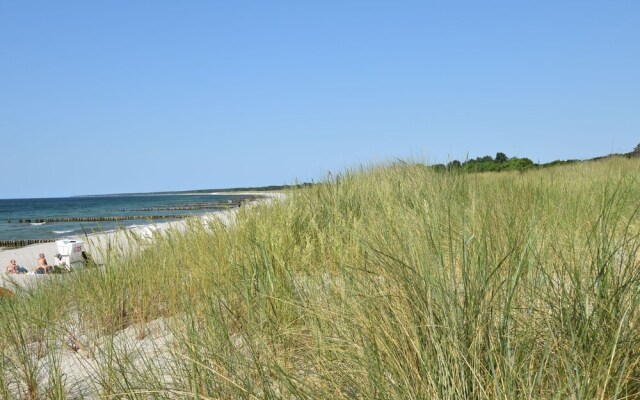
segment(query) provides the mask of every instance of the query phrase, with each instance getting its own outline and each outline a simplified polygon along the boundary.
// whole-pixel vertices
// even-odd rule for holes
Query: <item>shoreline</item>
[[[115,247],[120,251],[127,252],[136,251],[143,245],[152,245],[154,235],[164,233],[169,230],[177,230],[182,233],[186,230],[190,219],[195,218],[203,222],[217,217],[226,225],[231,225],[239,208],[232,209],[215,211],[179,220],[144,225],[97,233],[93,233],[86,235],[72,235],[58,240],[68,239],[82,241],[85,245],[84,249],[98,265],[104,265],[103,254],[110,247]],[[45,278],[49,275],[25,274],[5,274],[6,267],[10,259],[15,259],[18,265],[26,269],[30,272],[35,269],[39,253],[43,253],[51,265],[55,263],[55,256],[58,252],[56,242],[35,244],[18,248],[8,248],[0,249],[0,287],[12,287],[16,285],[26,287]],[[247,206],[263,203],[268,203],[276,199],[282,199],[285,195],[281,192],[267,192],[258,194],[262,197],[247,203]],[[133,235],[138,237],[142,243],[133,243],[130,239]],[[243,193],[242,194],[257,194],[259,193]]]
[[[0,199],[0,251],[8,250],[70,238],[84,237],[88,234],[125,229],[138,225],[143,226],[181,220],[215,211],[233,208],[264,197],[264,193],[230,192],[227,194],[193,193],[177,195],[163,195],[156,198],[148,194],[132,195],[112,200],[106,196],[86,196],[86,200],[72,197],[61,198],[15,199]],[[189,195],[187,200],[184,195]]]

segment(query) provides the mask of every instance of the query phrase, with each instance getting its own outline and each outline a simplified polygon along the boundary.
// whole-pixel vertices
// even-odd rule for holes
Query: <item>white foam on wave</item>
[[[69,230],[59,231],[53,230],[52,233],[57,234],[61,234],[70,233],[74,231],[75,230]]]
[[[34,226],[38,226],[46,224],[46,222],[40,222],[38,223],[30,223],[30,225]]]

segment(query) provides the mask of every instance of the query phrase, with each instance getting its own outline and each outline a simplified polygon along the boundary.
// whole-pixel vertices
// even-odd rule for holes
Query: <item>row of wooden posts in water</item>
[[[246,201],[250,201],[252,198],[242,198],[238,199],[231,199],[226,201],[208,202],[193,202],[181,203],[174,205],[180,207],[205,206],[209,206],[228,205],[234,205],[238,206],[242,203]]]
[[[170,215],[158,215],[112,216],[69,217],[45,218],[29,218],[13,220],[8,220],[7,223],[44,223],[67,222],[97,222],[116,221],[160,219],[184,219],[193,216],[188,214],[172,214]],[[235,202],[231,203],[218,203],[214,205],[202,206],[174,207],[156,207],[132,209],[122,209],[118,211],[124,212],[139,211],[139,212],[152,211],[183,211],[194,210],[217,209],[226,209],[232,206],[241,206],[242,202]]]
[[[170,211],[193,210],[225,209],[231,207],[239,207],[246,199],[229,200],[225,202],[197,202],[187,203],[171,206],[159,206],[144,208],[127,208],[117,210],[123,212],[153,211]]]
[[[16,220],[8,220],[8,223],[39,223],[72,222],[97,222],[114,221],[137,220],[162,219],[185,219],[193,216],[194,215],[183,214],[178,215],[156,215],[134,216],[117,216],[95,217],[71,217],[49,218],[20,219]]]
[[[144,208],[120,209],[117,211],[122,212],[134,212],[157,211],[164,211],[201,210],[222,209],[230,207],[230,204],[218,204],[220,205],[200,206],[164,206]]]
[[[44,243],[48,243],[56,241],[58,239],[25,239],[21,240],[0,240],[0,248],[15,248],[22,247],[30,245]]]

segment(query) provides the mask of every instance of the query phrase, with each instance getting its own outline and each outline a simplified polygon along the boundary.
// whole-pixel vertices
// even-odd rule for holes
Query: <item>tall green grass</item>
[[[104,268],[83,271],[0,302],[0,396],[30,398],[103,397],[152,398],[243,398],[625,399],[640,398],[640,164],[637,160],[615,159],[520,173],[467,174],[436,173],[419,163],[396,163],[345,172],[315,186],[287,193],[287,200],[240,210],[234,225],[192,222],[186,234],[171,232],[135,254],[124,257],[113,253]],[[64,370],[62,360],[81,359],[75,379]],[[66,344],[71,337],[81,347],[77,355]]]

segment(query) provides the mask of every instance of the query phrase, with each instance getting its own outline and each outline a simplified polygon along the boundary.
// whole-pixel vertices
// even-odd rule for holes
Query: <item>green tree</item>
[[[460,161],[457,160],[453,160],[447,164],[447,168],[450,169],[459,169],[461,166],[462,165]]]
[[[506,162],[504,170],[523,170],[534,167],[535,165],[532,160],[531,160],[527,158],[520,158],[514,157],[510,159],[509,159],[507,163]]]
[[[498,152],[495,157],[495,161],[499,163],[507,162],[508,158],[505,153],[499,152]]]

